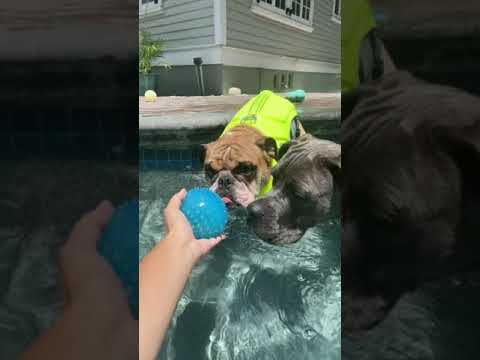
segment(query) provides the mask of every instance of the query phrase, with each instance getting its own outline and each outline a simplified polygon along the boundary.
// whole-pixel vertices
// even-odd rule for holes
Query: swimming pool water
[[[167,360],[297,360],[340,359],[340,222],[338,212],[339,204],[336,204],[331,214],[319,225],[309,230],[298,243],[288,246],[273,246],[259,240],[246,225],[242,208],[232,212],[226,229],[227,239],[218,246],[195,267],[178,305],[158,359]],[[140,198],[140,259],[162,239],[164,233],[162,212],[169,198],[182,187],[190,188],[207,185],[201,171],[152,170],[140,172],[139,194]]]

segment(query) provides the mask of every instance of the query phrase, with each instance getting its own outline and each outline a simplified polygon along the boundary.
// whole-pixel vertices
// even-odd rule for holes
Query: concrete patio
[[[225,125],[244,103],[248,101],[254,95],[228,95],[228,96],[164,97],[158,97],[155,102],[146,102],[144,97],[139,97],[139,130],[165,130],[211,128]],[[328,120],[332,120],[340,117],[341,100],[340,93],[307,93],[304,102],[297,104],[300,120],[304,122]]]

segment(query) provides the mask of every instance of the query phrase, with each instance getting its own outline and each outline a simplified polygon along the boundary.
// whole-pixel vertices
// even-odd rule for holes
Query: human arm
[[[165,210],[165,221],[166,235],[164,239],[158,243],[152,251],[144,257],[140,264],[139,281],[139,299],[140,303],[139,312],[139,360],[150,360],[154,359],[159,350],[172,316],[194,264],[222,240],[224,236],[206,240],[199,240],[195,239],[190,225],[180,209],[181,204],[186,194],[185,189],[173,196]]]

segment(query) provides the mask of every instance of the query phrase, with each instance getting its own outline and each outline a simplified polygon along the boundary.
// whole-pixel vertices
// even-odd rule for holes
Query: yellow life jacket
[[[251,126],[260,131],[264,136],[273,138],[276,142],[277,150],[285,143],[291,140],[291,134],[292,122],[298,114],[294,104],[288,100],[268,90],[264,90],[247,102],[234,116],[224,129],[222,136],[237,125],[246,125]],[[260,192],[260,196],[269,192],[272,187],[273,177],[271,176]],[[269,166],[272,168],[277,164],[273,158]]]
[[[365,37],[375,26],[375,21],[368,0],[342,0],[342,29],[341,48],[342,52],[341,59],[341,83],[342,93],[356,88],[359,84],[359,73],[358,73],[360,58],[360,51],[362,42]]]

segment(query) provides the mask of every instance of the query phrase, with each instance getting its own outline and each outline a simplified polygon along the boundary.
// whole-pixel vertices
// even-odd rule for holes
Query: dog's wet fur
[[[480,209],[480,98],[452,88],[429,84],[416,79],[406,72],[397,72],[362,87],[357,94],[355,106],[345,106],[353,110],[342,123],[343,170],[342,197],[343,218],[342,255],[342,332],[351,333],[372,328],[384,319],[401,296],[417,288],[427,281],[469,268],[478,268],[480,261],[480,251],[478,216]]]
[[[340,145],[330,141],[318,139],[309,134],[305,134],[297,139],[283,145],[279,152],[280,160],[273,170],[273,188],[268,194],[256,200],[248,206],[248,223],[262,240],[275,244],[287,244],[297,242],[304,234],[306,230],[320,222],[323,216],[329,212],[331,206],[332,196],[335,186],[340,181],[341,157]]]

